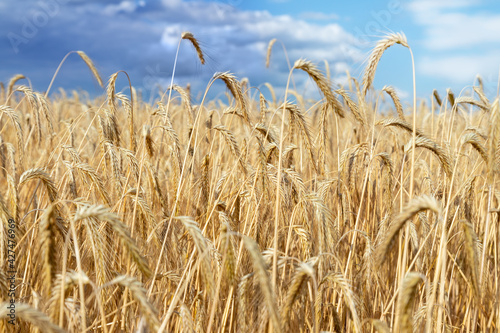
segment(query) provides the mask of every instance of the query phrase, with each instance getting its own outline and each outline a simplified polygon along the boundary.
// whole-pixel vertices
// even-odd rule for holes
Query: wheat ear
[[[367,67],[366,67],[363,78],[363,88],[362,92],[363,96],[367,93],[373,82],[377,66],[382,56],[386,49],[387,49],[395,44],[400,44],[405,47],[409,48],[405,35],[401,33],[391,33],[377,43],[370,56]]]
[[[409,134],[413,133],[413,129],[412,126],[403,119],[397,118],[387,118],[376,122],[376,125],[382,125],[385,127],[397,127],[406,130]],[[417,138],[418,137],[422,137],[426,138],[427,137],[421,130],[417,129],[415,130]]]
[[[151,135],[151,129],[149,125],[144,125],[142,131],[142,135],[144,139],[144,141],[145,147],[148,155],[151,159],[155,156],[155,151],[154,142]]]
[[[89,184],[89,183],[94,185],[99,193],[101,197],[107,205],[111,205],[110,196],[106,189],[102,180],[98,175],[96,171],[93,167],[88,164],[83,162],[78,162],[80,163],[75,163],[70,166],[76,169],[81,175],[85,176],[84,179],[85,183]]]
[[[397,309],[397,321],[395,331],[405,333],[413,333],[413,326],[412,313],[414,301],[416,297],[417,289],[419,285],[425,278],[422,274],[413,272],[409,272],[404,279],[399,293]]]
[[[196,221],[194,221],[191,217],[185,216],[178,216],[174,219],[180,220],[192,239],[198,253],[202,269],[202,276],[204,277],[206,286],[209,291],[213,293],[215,283],[214,280],[208,254],[209,254],[209,245],[207,240],[204,236]]]
[[[35,119],[35,124],[36,138],[38,143],[41,143],[41,138],[42,134],[41,127],[40,112],[40,108],[39,108],[36,100],[35,93],[30,88],[23,85],[21,85],[17,87],[15,91],[18,91],[23,93],[28,101],[30,108],[34,115]]]
[[[136,264],[138,269],[146,276],[150,276],[152,273],[145,258],[142,255],[134,240],[131,238],[130,233],[127,227],[115,214],[110,212],[107,208],[101,205],[81,205],[75,214],[74,219],[76,221],[82,219],[94,217],[103,221],[107,221],[120,240],[122,244],[127,250],[131,259]]]
[[[477,87],[473,87],[474,92],[477,94],[481,101],[483,105],[487,106],[488,108],[488,110],[491,106],[490,102],[484,93],[484,91],[481,86],[480,88]]]
[[[397,113],[399,117],[402,121],[405,121],[405,119],[401,102],[394,88],[390,86],[384,86],[382,90],[386,92],[391,98],[396,108]]]
[[[455,98],[455,96],[451,89],[448,88],[447,91],[447,95],[450,105],[452,109],[454,108],[456,103]]]
[[[364,127],[366,126],[366,121],[364,117],[359,110],[359,108],[346,91],[342,89],[338,89],[334,91],[343,97],[345,103],[349,108],[353,114],[356,120]]]
[[[134,113],[133,104],[128,98],[128,97],[121,93],[118,93],[114,96],[121,101],[127,113],[127,117],[129,125],[129,130],[130,140],[129,149],[134,152],[135,152],[137,145],[135,134],[134,123]]]
[[[344,117],[344,113],[340,104],[334,95],[331,88],[331,84],[322,72],[311,62],[304,59],[298,59],[295,63],[293,68],[302,70],[306,72],[311,78],[315,82],[319,89],[326,99],[327,103],[341,118]]]
[[[244,118],[247,123],[251,129],[252,125],[248,113],[246,100],[242,91],[241,85],[235,77],[234,75],[228,72],[222,73],[215,73],[213,77],[214,80],[220,79],[224,82],[231,93],[236,100],[242,112]]]
[[[272,48],[275,43],[276,43],[277,39],[276,38],[272,38],[269,43],[267,48],[266,61],[266,68],[269,68],[271,55]]]
[[[348,305],[353,322],[354,326],[356,332],[361,332],[362,325],[359,317],[357,308],[358,308],[359,299],[358,298],[353,291],[351,285],[348,280],[344,277],[342,273],[331,272],[325,275],[321,281],[320,285],[328,281],[335,283],[343,292],[345,301]]]
[[[456,105],[461,104],[467,104],[475,106],[483,110],[484,111],[488,112],[490,109],[488,105],[483,103],[483,101],[479,101],[474,99],[474,98],[467,96],[462,96],[455,99],[455,103]]]
[[[52,285],[51,292],[51,296],[48,302],[48,310],[50,317],[55,321],[58,317],[61,306],[60,302],[66,298],[67,291],[71,288],[78,285],[80,281],[85,285],[91,283],[88,277],[82,272],[77,273],[73,271],[69,271],[62,274],[57,274]]]
[[[240,165],[243,171],[246,173],[247,171],[246,165],[244,163],[243,158],[242,158],[240,149],[232,132],[226,128],[222,125],[217,125],[212,128],[217,131],[222,135],[229,147],[232,153]]]
[[[441,107],[442,103],[442,100],[437,90],[435,88],[433,91],[433,95],[439,107]]]
[[[483,159],[486,165],[488,165],[488,155],[486,151],[486,149],[483,144],[479,139],[479,137],[476,133],[472,132],[468,132],[470,133],[465,133],[461,138],[461,145],[470,144],[480,155]]]
[[[43,169],[37,168],[33,168],[35,169],[30,169],[26,171],[21,175],[18,186],[20,188],[24,184],[30,180],[35,179],[39,179],[44,185],[47,191],[50,201],[53,202],[57,199],[57,189],[54,182],[51,178],[48,173],[46,173]]]
[[[171,86],[168,88],[174,90],[180,94],[182,101],[183,104],[187,111],[189,117],[190,123],[192,126],[194,124],[195,116],[195,114],[193,108],[191,104],[190,97],[188,91],[182,88],[181,86],[175,84]]]
[[[13,88],[16,82],[18,81],[26,78],[24,75],[20,74],[15,74],[9,81],[7,91],[7,102],[10,97],[13,91]]]
[[[477,301],[481,301],[481,291],[479,275],[480,264],[479,257],[477,249],[478,238],[471,223],[465,220],[460,220],[461,224],[463,228],[464,240],[465,245],[464,245],[466,257],[467,266],[469,270],[471,277],[472,290],[473,294]]]
[[[286,297],[285,305],[282,318],[283,320],[282,327],[286,328],[289,320],[289,315],[292,307],[295,300],[299,294],[302,288],[307,282],[307,278],[314,278],[314,268],[308,263],[300,262],[297,268]]]
[[[20,157],[21,165],[23,160],[24,154],[24,147],[23,132],[20,121],[19,116],[15,113],[13,109],[6,105],[2,105],[1,107],[0,105],[0,111],[3,113],[7,114],[7,115],[11,121],[15,129],[16,133],[17,144],[18,152]]]
[[[103,87],[103,82],[101,77],[96,67],[91,59],[87,56],[85,52],[81,51],[76,51],[76,52],[86,64],[89,68],[100,86],[101,87]]]
[[[256,272],[257,277],[267,305],[267,309],[270,315],[272,324],[275,332],[281,332],[282,330],[280,317],[277,305],[273,296],[271,281],[267,270],[267,266],[263,257],[261,253],[258,244],[254,240],[249,237],[242,235],[243,242],[252,259],[253,266]]]
[[[120,275],[105,285],[110,286],[116,284],[122,285],[130,290],[132,295],[133,299],[138,303],[142,313],[145,317],[148,324],[151,330],[157,331],[160,325],[158,317],[158,312],[148,300],[146,295],[146,291],[142,284],[133,277]]]
[[[377,250],[376,260],[379,267],[384,262],[391,248],[395,245],[398,234],[408,220],[412,218],[420,212],[427,210],[431,210],[439,214],[441,211],[440,205],[435,198],[428,196],[423,196],[412,199],[407,206],[403,208],[402,212],[394,219],[390,228],[385,237],[385,239]]]
[[[42,111],[49,126],[51,133],[51,135],[54,131],[52,117],[47,99],[43,94],[36,92],[35,91],[35,96],[38,103],[38,108]]]
[[[30,323],[44,332],[49,333],[65,333],[66,330],[51,322],[50,318],[44,313],[34,308],[27,304],[21,303],[16,303],[15,306],[15,313],[17,317],[21,319]],[[0,306],[0,319],[8,318],[9,312],[9,303],[2,303]]]
[[[424,148],[429,150],[433,152],[438,158],[447,176],[451,178],[453,171],[452,165],[453,165],[451,157],[445,151],[442,147],[435,142],[430,139],[423,136],[417,136],[414,144],[415,148]],[[412,140],[406,144],[404,148],[406,152],[410,150],[412,146]]]
[[[52,285],[52,281],[55,276],[55,270],[57,265],[56,256],[57,251],[55,247],[57,230],[56,221],[57,215],[56,208],[53,204],[46,208],[40,222],[40,241],[44,257],[44,269],[43,273],[44,277],[44,282],[48,289]],[[50,294],[50,288],[47,293]]]
[[[199,59],[202,65],[206,63],[205,62],[204,56],[198,41],[191,32],[183,32],[181,36],[181,39],[189,40],[195,49],[197,53]]]
[[[280,109],[285,109],[289,111],[290,118],[291,128],[293,128],[293,124],[298,123],[300,132],[305,144],[306,148],[309,153],[312,165],[314,170],[316,171],[317,167],[315,162],[316,160],[314,153],[314,149],[308,124],[307,123],[303,114],[296,105],[287,102],[284,106],[280,106]]]

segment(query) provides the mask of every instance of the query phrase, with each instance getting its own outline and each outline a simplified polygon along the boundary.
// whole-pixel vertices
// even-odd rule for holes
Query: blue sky
[[[169,86],[178,39],[183,31],[191,31],[199,41],[207,57],[207,64],[202,67],[189,43],[182,43],[175,78],[177,84],[192,83],[194,96],[203,91],[214,71],[231,71],[240,78],[247,77],[253,87],[268,82],[279,88],[286,84],[288,70],[282,46],[286,48],[291,63],[302,57],[317,63],[323,69],[325,60],[329,63],[334,84],[346,84],[346,69],[355,77],[361,77],[369,53],[379,37],[390,31],[405,33],[415,56],[418,97],[428,97],[434,88],[444,94],[448,87],[458,94],[473,84],[477,73],[482,76],[489,97],[496,95],[500,58],[500,3],[492,0],[389,0],[379,1],[229,0],[216,1],[148,0],[35,0],[13,1],[0,0],[0,81],[5,83],[14,75],[20,73],[28,76],[35,90],[45,91],[59,63],[66,53],[73,50],[83,50],[93,59],[105,81],[114,72],[122,69],[130,75],[133,85],[143,90],[143,95],[148,98],[157,85]],[[408,51],[397,44],[386,52],[377,70],[374,86],[379,89],[386,85],[394,85],[404,98],[409,98],[412,90],[411,61]],[[56,80],[53,88],[86,89],[93,95],[103,93],[76,54],[69,57]],[[306,93],[316,89],[303,73],[298,72],[294,75],[299,92]],[[268,42],[273,38],[279,39],[273,49],[270,68],[265,68],[265,56]],[[118,83],[119,89],[127,84],[124,80]]]

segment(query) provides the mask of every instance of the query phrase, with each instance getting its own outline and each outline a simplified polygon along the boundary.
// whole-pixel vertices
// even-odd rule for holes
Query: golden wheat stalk
[[[191,218],[187,216],[176,216],[175,219],[181,221],[183,225],[191,237],[195,246],[199,256],[202,269],[201,273],[205,280],[206,288],[210,291],[208,292],[213,292],[215,283],[208,255],[209,253],[209,249],[208,240],[206,239],[198,225],[198,223]]]
[[[488,106],[481,101],[475,100],[474,98],[466,96],[461,96],[455,99],[455,105],[462,104],[467,104],[475,106],[483,110],[484,111],[488,112],[490,109]]]
[[[40,144],[42,135],[40,115],[40,110],[37,104],[35,94],[30,88],[23,85],[17,87],[15,91],[18,91],[23,93],[28,101],[31,111],[34,114],[35,120],[36,143]]]
[[[146,321],[152,331],[157,331],[160,325],[158,317],[158,312],[154,306],[149,302],[146,295],[146,291],[142,284],[133,277],[121,275],[106,284],[105,286],[110,286],[118,284],[129,289],[131,292],[133,299],[138,303],[142,313],[145,317]]]
[[[133,104],[128,98],[128,97],[121,93],[116,93],[116,98],[121,101],[126,111],[129,124],[129,130],[130,140],[129,149],[134,152],[135,152],[137,146],[136,137],[135,139],[134,118],[134,108]]]
[[[51,178],[47,172],[40,168],[33,168],[35,169],[30,169],[24,172],[21,176],[19,181],[18,188],[22,186],[27,182],[31,180],[36,179],[40,180],[44,185],[47,191],[50,201],[53,202],[57,199],[57,189],[54,182]]]
[[[0,111],[3,113],[7,114],[7,115],[11,121],[15,129],[16,133],[17,145],[19,156],[22,165],[24,154],[24,145],[23,132],[19,116],[15,113],[13,109],[6,105],[2,105],[1,107],[0,105]]]
[[[453,110],[455,107],[456,102],[455,100],[455,96],[451,89],[448,88],[447,91],[447,97],[450,104],[450,106]]]
[[[28,304],[20,303],[16,303],[15,306],[15,313],[16,317],[22,320],[30,323],[44,332],[51,333],[65,333],[66,330],[51,322],[50,318],[44,313],[39,310],[34,308]],[[0,306],[0,319],[4,319],[9,318],[9,303],[2,303]],[[20,325],[17,322],[16,325]]]
[[[302,70],[306,72],[316,84],[321,92],[324,96],[328,105],[342,118],[344,114],[343,110],[340,104],[334,95],[332,91],[331,84],[321,71],[311,62],[304,59],[298,59],[295,63],[293,68]]]
[[[152,160],[153,156],[154,158],[155,152],[154,142],[151,135],[151,129],[149,125],[144,125],[142,131],[142,135],[144,139],[145,146],[147,153]]]
[[[312,166],[315,171],[317,170],[316,164],[315,162],[316,160],[314,152],[314,147],[312,142],[310,130],[305,118],[303,114],[296,105],[289,103],[285,103],[285,105],[280,107],[280,109],[285,109],[289,112],[290,118],[290,125],[292,129],[296,123],[298,125],[302,139],[303,138],[305,145],[310,157],[310,161]]]
[[[191,32],[183,32],[181,36],[181,39],[189,40],[195,49],[197,53],[199,59],[202,65],[206,64],[205,63],[205,61],[204,56],[198,41]]]
[[[405,35],[401,33],[391,33],[377,43],[371,54],[366,68],[364,73],[363,80],[363,87],[362,94],[364,97],[371,86],[373,82],[377,66],[383,54],[387,49],[395,44],[400,44],[405,47],[409,48]]]
[[[81,204],[74,216],[74,220],[75,222],[82,219],[91,218],[96,218],[108,222],[110,226],[128,252],[130,257],[140,271],[146,276],[150,276],[152,273],[146,260],[141,253],[135,241],[131,238],[130,233],[127,227],[115,214],[110,212],[109,209],[101,205],[86,205]]]
[[[480,88],[474,86],[473,89],[480,99],[481,103],[486,106],[487,106],[488,109],[487,112],[491,106],[490,103],[490,102],[484,93],[484,89],[483,91],[482,86]]]
[[[18,81],[26,78],[24,75],[20,74],[15,74],[9,81],[7,91],[7,102],[8,100],[12,94],[14,85]]]
[[[383,181],[385,187],[383,204],[387,207],[386,213],[391,214],[393,206],[393,198],[392,191],[393,187],[394,167],[393,163],[388,153],[380,153],[375,156],[380,158],[384,167],[388,168],[386,173],[385,171]]]
[[[103,87],[103,82],[101,77],[95,65],[92,60],[88,57],[86,53],[82,51],[76,51],[76,52],[82,59],[89,68],[97,81],[100,87]]]
[[[414,144],[416,148],[424,148],[429,150],[434,153],[439,160],[447,176],[451,178],[453,171],[453,166],[452,168],[453,163],[451,158],[447,152],[438,144],[430,139],[423,136],[417,136]],[[404,148],[405,152],[408,152],[412,146],[413,140],[412,140],[406,144]]]
[[[276,43],[277,39],[275,38],[272,38],[268,44],[266,56],[266,68],[269,68],[271,55],[272,48],[275,43]]]
[[[292,279],[291,285],[288,291],[283,311],[282,320],[283,320],[282,327],[288,327],[290,313],[294,302],[298,296],[303,287],[307,282],[307,278],[314,278],[314,269],[311,265],[307,263],[301,262],[298,266],[294,275]]]
[[[349,307],[350,313],[354,326],[356,332],[361,332],[362,325],[358,314],[359,302],[359,298],[354,292],[352,287],[348,280],[344,277],[342,273],[334,272],[330,272],[323,277],[319,285],[329,282],[336,284],[343,292],[344,301],[347,305]]]
[[[442,100],[437,90],[435,88],[433,91],[433,95],[439,107],[441,107],[442,103]]]
[[[274,330],[277,332],[281,332],[282,330],[280,315],[277,309],[278,309],[275,298],[272,291],[271,281],[267,270],[267,266],[261,253],[258,244],[252,239],[248,237],[243,235],[243,242],[245,246],[251,257],[254,269],[255,269],[258,280],[269,312]]]
[[[170,117],[166,112],[162,103],[160,101],[158,104],[159,110],[160,110],[165,113],[164,114],[165,125],[161,127],[161,128],[165,130],[172,143],[173,147],[173,152],[177,160],[177,166],[179,171],[179,173],[182,168],[181,149],[180,141],[179,137],[177,133],[173,127]]]
[[[379,266],[384,262],[388,254],[396,242],[397,237],[407,221],[412,218],[420,212],[427,210],[431,210],[439,215],[441,211],[440,205],[436,199],[432,197],[424,195],[413,199],[405,206],[400,214],[395,217],[387,233],[383,242],[377,250],[376,261]]]
[[[401,102],[398,96],[397,95],[396,91],[393,87],[389,86],[385,86],[381,89],[384,91],[391,97],[396,108],[397,113],[399,117],[402,121],[405,121],[405,119]]]
[[[236,100],[244,118],[251,129],[252,126],[251,121],[249,117],[246,100],[244,94],[243,94],[241,85],[235,77],[234,75],[228,72],[221,73],[214,73],[213,80],[221,79],[226,85],[226,86]]]
[[[44,257],[44,268],[43,275],[45,286],[49,289],[48,292],[50,295],[50,287],[55,276],[56,268],[57,264],[56,259],[56,228],[56,218],[58,218],[55,205],[51,204],[48,208],[46,208],[41,218],[40,226],[40,242]]]
[[[488,169],[488,176],[487,180],[489,184],[493,184],[494,180],[494,176],[500,169],[500,102],[497,97],[492,104],[489,120],[490,124],[488,136]]]
[[[481,290],[479,274],[480,264],[479,255],[477,249],[477,244],[479,241],[476,233],[475,233],[473,225],[469,222],[465,220],[461,220],[464,238],[464,245],[466,257],[467,268],[470,275],[471,283],[472,287],[472,291],[476,301],[480,302],[481,298]]]
[[[190,125],[194,125],[195,115],[193,108],[191,104],[190,98],[188,93],[187,90],[183,89],[181,86],[174,84],[167,89],[171,90],[170,89],[174,90],[180,94],[182,101],[183,104],[188,114],[190,122]]]
[[[124,195],[128,197],[134,202],[134,206],[137,202],[137,207],[138,207],[146,223],[141,224],[143,233],[143,239],[150,239],[146,234],[150,229],[155,230],[157,225],[156,219],[152,211],[150,206],[144,198],[143,194],[141,192],[137,193],[137,188],[130,188]],[[152,233],[152,237],[157,241],[155,233]]]
[[[385,118],[387,119],[383,119],[376,122],[376,125],[382,125],[385,127],[395,127],[400,128],[406,130],[409,134],[413,133],[413,129],[412,126],[403,119],[397,118]],[[417,129],[415,130],[417,138],[418,137],[422,137],[426,138],[427,137],[421,130]]]
[[[358,106],[352,99],[346,91],[342,89],[338,89],[334,91],[342,96],[342,97],[349,108],[353,114],[355,118],[363,127],[366,126],[366,121],[364,117],[360,111],[359,110]]]
[[[271,128],[266,127],[266,125],[261,123],[255,125],[255,130],[262,135],[264,139],[266,139],[269,143],[278,144],[278,142],[276,138],[276,134],[274,133],[273,132]]]
[[[83,162],[71,163],[71,167],[76,169],[83,177],[85,183],[95,186],[101,197],[107,205],[111,205],[110,196],[104,185],[103,179],[99,176],[94,168],[88,164]]]
[[[38,105],[38,109],[43,113],[48,124],[50,129],[50,132],[51,136],[54,131],[52,116],[49,105],[49,103],[44,95],[38,92],[34,92]]]
[[[116,106],[115,99],[116,89],[115,85],[118,75],[121,72],[116,72],[112,74],[108,80],[108,82],[106,90],[107,101],[108,107],[112,113],[112,114],[116,114]]]
[[[464,133],[461,137],[461,145],[470,144],[480,155],[484,161],[487,166],[488,164],[488,155],[486,151],[486,149],[476,133],[472,132],[467,132],[469,133]]]
[[[406,275],[402,283],[399,294],[397,308],[397,320],[395,328],[395,331],[405,333],[413,333],[413,321],[412,319],[413,305],[415,301],[418,285],[423,281],[425,281],[425,276],[419,273],[410,272],[406,274]]]
[[[247,168],[242,157],[241,152],[235,137],[231,131],[227,129],[224,125],[217,125],[213,127],[213,129],[219,132],[225,140],[235,158],[238,162],[245,173],[247,172]]]

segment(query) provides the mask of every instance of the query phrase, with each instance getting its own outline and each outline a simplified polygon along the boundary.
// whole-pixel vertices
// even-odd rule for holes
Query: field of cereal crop
[[[413,98],[411,107],[403,107],[395,89],[386,85],[380,92],[371,88],[379,61],[388,47],[412,50],[403,33],[384,36],[372,50],[362,79],[351,77],[343,88],[316,64],[302,58],[293,63],[284,97],[275,97],[274,87],[267,83],[260,91],[229,72],[214,74],[205,91],[195,92],[175,84],[152,103],[145,101],[131,83],[124,92],[115,91],[116,78],[127,74],[119,71],[104,82],[105,93],[92,99],[80,93],[34,92],[21,74],[0,87],[0,216],[1,220],[0,325],[2,331],[43,332],[479,332],[497,332],[500,324],[500,222],[500,113],[498,96],[485,96],[480,78],[471,95],[456,96],[451,90]],[[307,75],[317,87],[320,98],[314,100],[292,89],[290,82],[293,75]],[[228,88],[225,95],[192,103],[192,93],[207,96],[213,82],[219,80]],[[180,42],[192,44],[203,64],[204,52],[191,32],[182,34]],[[71,55],[85,62],[99,83],[103,83],[91,59],[81,51]],[[9,324],[14,292],[16,326]],[[274,40],[267,50],[271,63]]]

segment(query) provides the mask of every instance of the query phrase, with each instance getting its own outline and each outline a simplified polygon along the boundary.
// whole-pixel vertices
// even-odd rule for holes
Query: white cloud
[[[498,71],[498,67],[500,63],[500,59],[496,53],[490,53],[486,54],[469,56],[463,55],[449,55],[438,57],[427,57],[423,59],[419,65],[419,69],[422,73],[433,76],[449,78],[452,82],[471,83],[477,74],[481,73],[485,73],[488,75],[484,78],[489,79],[488,73],[494,73],[495,77]]]
[[[299,18],[307,20],[325,21],[330,20],[335,20],[340,19],[338,15],[333,13],[329,14],[328,14],[321,12],[304,12],[299,15]]]
[[[125,12],[129,13],[133,12],[137,8],[136,4],[132,1],[122,1],[121,3],[117,4],[112,4],[108,5],[104,8],[103,12],[108,15],[115,15],[120,12]]]
[[[476,0],[445,0],[441,1],[423,0],[415,0],[410,3],[409,8],[414,16],[416,23],[422,26],[426,37],[425,44],[429,49],[440,50],[444,50],[456,48],[470,47],[487,43],[496,43],[500,42],[500,35],[495,32],[500,30],[500,13],[488,13],[483,11],[477,12],[471,12],[480,2]]]
[[[162,4],[167,8],[171,7],[175,7],[181,4],[182,2],[182,0],[161,0]]]
[[[409,5],[410,9],[415,12],[425,13],[426,12],[431,14],[444,9],[455,9],[467,7],[480,3],[476,0],[442,0],[438,1],[432,0],[413,0]]]
[[[478,73],[486,77],[492,71],[496,73],[500,60],[500,35],[495,32],[500,30],[500,13],[486,12],[480,0],[444,0],[440,1],[426,0],[413,0],[408,7],[418,25],[422,28],[423,36],[422,44],[426,49],[426,57],[422,59],[417,59],[419,68],[429,77],[450,79],[454,84],[469,84]]]
[[[174,50],[176,49],[179,42],[180,37],[183,31],[181,26],[178,24],[173,24],[175,25],[170,25],[164,28],[163,33],[161,39],[161,45],[165,47],[170,50]]]

